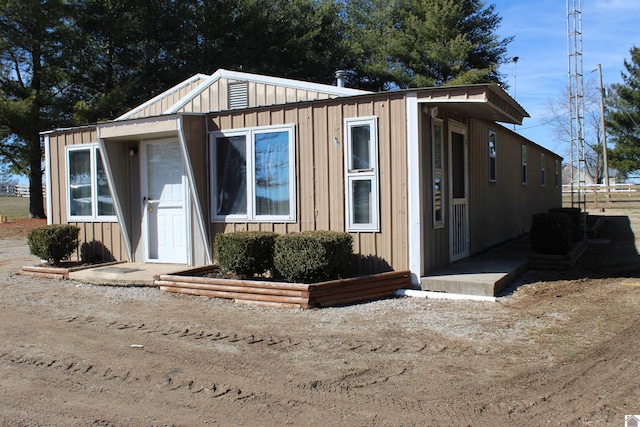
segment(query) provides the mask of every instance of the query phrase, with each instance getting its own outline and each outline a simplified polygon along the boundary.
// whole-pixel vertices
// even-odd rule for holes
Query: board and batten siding
[[[433,160],[432,127],[433,121],[425,111],[420,112],[421,132],[420,142],[422,147],[421,158],[422,199],[423,243],[423,267],[425,272],[433,270],[449,263],[449,231],[448,226],[449,204],[448,159],[448,144],[447,135],[448,129],[447,112],[441,109],[438,119],[442,126],[442,145],[443,178],[441,191],[444,220],[444,225],[438,227],[434,226],[433,209]]]
[[[528,232],[532,215],[539,212],[545,212],[550,208],[561,207],[561,189],[556,186],[554,180],[555,159],[562,160],[557,155],[497,123],[471,118],[468,123],[469,142],[469,168],[470,254],[483,251],[507,240],[521,236]],[[489,131],[496,132],[496,156],[497,178],[495,182],[489,181],[489,162],[488,145]],[[527,146],[528,180],[527,184],[522,184],[521,173],[521,148],[523,144]],[[541,153],[545,154],[546,181],[544,187],[541,182],[541,164],[540,157]]]
[[[79,222],[69,222],[67,209],[68,187],[66,179],[67,158],[65,146],[96,143],[98,140],[95,126],[57,133],[48,134],[50,159],[51,164],[45,167],[51,168],[48,175],[51,182],[48,186],[50,192],[51,216],[47,221],[51,224],[70,224],[80,227],[79,238],[80,242],[79,249],[85,244],[90,245],[93,255],[104,259],[127,260],[128,256],[126,247],[120,226],[117,222],[93,222],[89,221]],[[81,256],[80,250],[72,255],[72,260],[80,260]]]
[[[208,170],[206,135],[206,118],[202,115],[193,116],[185,115],[181,117],[181,131],[185,141],[187,155],[188,171],[190,184],[189,188],[194,190],[194,194],[189,199],[191,206],[189,210],[191,214],[190,223],[191,223],[192,261],[194,265],[202,265],[211,262],[210,251],[207,250],[209,244],[208,215],[207,207],[209,203],[208,186],[209,175]]]
[[[310,230],[345,231],[344,119],[351,118],[376,116],[378,120],[380,216],[380,232],[364,232],[352,233],[354,240],[354,252],[367,259],[365,268],[372,270],[407,269],[408,263],[407,234],[408,230],[407,207],[406,109],[404,95],[397,93],[387,93],[347,99],[249,109],[241,111],[231,111],[209,114],[209,131],[239,128],[295,124],[296,176],[296,221],[291,223],[231,223],[211,222],[211,233],[214,238],[219,233],[249,230],[262,230],[286,233]]]
[[[163,96],[131,115],[126,118],[131,119],[149,117],[161,115],[204,82],[205,79],[196,79],[183,86],[178,88],[174,91]]]
[[[255,107],[321,99],[325,99],[329,98],[329,94],[296,88],[268,84],[257,82],[220,78],[180,108],[177,112],[197,113],[201,112],[205,113],[230,109],[229,102],[229,84],[238,83],[247,83],[247,107]]]

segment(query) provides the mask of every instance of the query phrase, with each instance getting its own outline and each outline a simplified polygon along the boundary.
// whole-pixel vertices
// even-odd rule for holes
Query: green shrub
[[[243,277],[251,277],[255,274],[260,274],[273,269],[273,259],[274,243],[277,233],[262,231],[244,231],[224,234],[218,234],[215,239],[216,257],[218,265],[223,270],[237,275]]]
[[[274,250],[274,266],[277,272],[289,281],[294,282],[310,283],[343,277],[349,269],[353,254],[352,238],[350,234],[342,232],[320,231],[310,231],[281,235],[276,238]]]
[[[60,261],[68,259],[77,248],[79,242],[78,238],[80,230],[76,225],[60,225],[48,225],[36,228],[31,231],[28,236],[28,243],[31,254],[37,256],[42,259],[59,265]]]
[[[530,232],[530,241],[535,251],[540,254],[559,255],[563,255],[567,253],[571,250],[573,245],[572,234],[572,224],[569,214],[549,212],[550,213],[541,213],[533,215]]]
[[[549,209],[549,213],[564,213],[570,216],[571,224],[571,230],[572,240],[575,242],[583,239],[583,215],[580,208],[568,207],[563,208],[555,208]]]

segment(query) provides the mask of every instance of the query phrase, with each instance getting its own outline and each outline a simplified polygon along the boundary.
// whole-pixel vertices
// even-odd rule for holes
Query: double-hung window
[[[294,125],[233,130],[213,133],[211,137],[212,145],[211,154],[214,167],[212,205],[215,220],[228,222],[259,221],[271,222],[276,221],[295,221],[295,172]]]
[[[114,202],[108,182],[100,151],[97,144],[71,146],[67,147],[67,200],[68,220],[73,221],[90,221],[94,220],[111,221],[116,221]]]
[[[378,168],[378,144],[377,121],[375,117],[345,119],[344,127],[345,155],[346,230],[356,232],[361,231],[372,232],[380,230],[379,217]]]

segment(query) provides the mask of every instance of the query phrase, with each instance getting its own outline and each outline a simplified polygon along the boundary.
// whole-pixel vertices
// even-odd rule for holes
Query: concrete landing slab
[[[128,263],[122,263],[115,265],[86,269],[69,273],[69,279],[87,283],[103,285],[134,286],[154,286],[154,276],[162,274],[170,274],[185,270],[188,266],[179,264]]]
[[[430,273],[426,276],[421,278],[421,289],[425,291],[447,292],[447,293],[493,297],[498,296],[501,291],[510,283],[526,271],[528,267],[529,260],[533,252],[527,238],[521,238],[482,254],[461,260],[448,266]]]

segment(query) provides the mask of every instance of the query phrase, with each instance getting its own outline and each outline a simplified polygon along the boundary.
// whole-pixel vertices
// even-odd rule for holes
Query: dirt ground
[[[497,303],[406,298],[345,307],[304,311],[250,307],[226,301],[163,293],[154,288],[105,287],[15,275],[21,266],[37,261],[28,254],[24,237],[13,238],[1,233],[0,250],[0,426],[283,426],[399,426],[624,425],[624,414],[640,414],[640,260],[639,254],[640,215],[610,209],[598,242],[591,244],[577,267],[565,272],[529,272]]]

